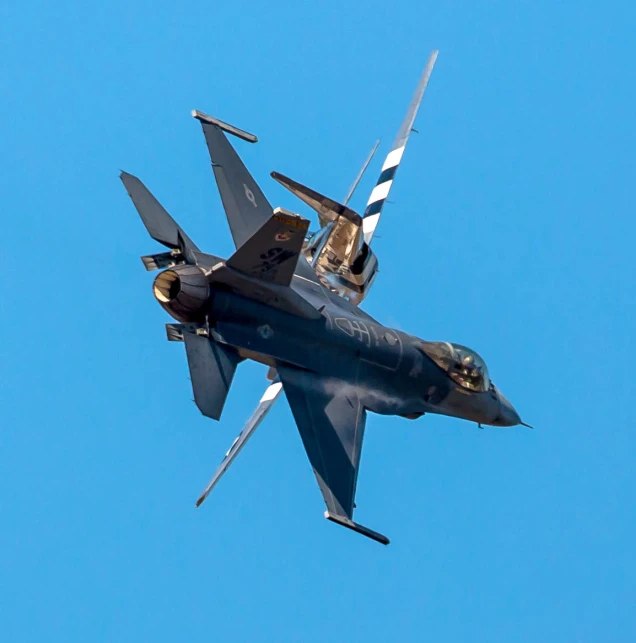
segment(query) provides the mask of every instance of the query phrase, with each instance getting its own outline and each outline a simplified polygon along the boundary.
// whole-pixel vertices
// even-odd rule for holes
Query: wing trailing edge
[[[388,538],[353,521],[353,517],[360,459],[366,421],[366,412],[353,387],[344,382],[331,378],[326,378],[311,372],[278,363],[277,370],[307,454],[327,507],[326,518],[383,544],[389,544]]]

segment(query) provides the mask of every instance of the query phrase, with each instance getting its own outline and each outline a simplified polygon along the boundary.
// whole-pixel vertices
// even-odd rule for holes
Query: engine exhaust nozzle
[[[156,278],[153,284],[153,293],[155,297],[166,311],[178,320],[183,322],[196,321],[203,317],[203,311],[210,297],[210,289],[208,279],[205,274],[199,267],[190,265],[172,267],[160,273]]]

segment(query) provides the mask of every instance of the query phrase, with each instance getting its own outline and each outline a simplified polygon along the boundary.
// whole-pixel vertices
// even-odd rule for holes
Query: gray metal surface
[[[272,208],[267,199],[228,140],[224,133],[218,126],[206,121],[201,121],[204,134],[210,156],[215,177],[235,246],[239,248],[259,230],[272,217]],[[308,280],[317,280],[315,274],[305,262],[297,262],[296,272]]]
[[[271,217],[272,208],[262,191],[245,166],[221,129],[213,124],[203,121],[201,123],[211,160],[214,174],[235,245],[238,249]]]
[[[279,365],[278,372],[306,451],[329,512],[352,520],[362,444],[366,421],[366,413],[356,392],[357,382],[352,383],[333,378],[326,378],[307,371]]]
[[[195,402],[202,414],[212,419],[219,420],[234,376],[237,365],[241,360],[236,351],[217,343],[205,336],[186,332],[184,336],[184,340]]]
[[[295,271],[308,227],[309,221],[297,215],[283,211],[279,209],[228,259],[226,266],[242,273],[261,280],[284,286],[289,286]]]
[[[198,110],[193,110],[192,113],[193,117],[203,123],[211,124],[216,126],[228,133],[238,137],[248,142],[255,143],[259,140],[255,135],[238,128],[216,118],[206,114]]]
[[[179,235],[185,241],[188,248],[197,252],[197,247],[143,183],[136,177],[122,170],[120,178],[150,236],[157,241],[170,248],[179,248]]]

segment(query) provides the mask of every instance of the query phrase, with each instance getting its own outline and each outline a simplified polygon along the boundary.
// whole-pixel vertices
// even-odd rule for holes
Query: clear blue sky
[[[634,299],[635,6],[633,2],[353,2],[347,3],[241,2],[196,4],[115,0],[107,3],[4,2],[0,7],[0,191],[2,199],[0,502],[0,638],[3,642],[200,641],[636,641]],[[146,234],[117,176],[120,167],[140,176],[203,249],[226,256],[233,249],[199,126],[188,114],[196,107],[258,134],[260,143],[236,145],[273,204],[308,212],[268,176],[275,169],[341,199],[376,137],[385,155],[431,49],[441,50],[430,84],[375,243],[382,271],[364,308],[382,321],[426,338],[470,344],[486,358],[495,381],[536,429],[487,429],[449,418],[428,416],[416,422],[372,415],[368,423],[358,490],[358,521],[389,535],[393,543],[386,548],[323,520],[324,505],[284,398],[204,506],[195,511],[195,499],[263,392],[264,368],[242,365],[220,424],[203,419],[192,402],[183,347],[165,340],[166,315],[154,301],[139,256],[161,249]],[[362,209],[382,161],[376,160],[353,205]]]

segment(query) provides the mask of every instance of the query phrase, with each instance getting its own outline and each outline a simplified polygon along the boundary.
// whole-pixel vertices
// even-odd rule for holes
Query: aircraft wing
[[[257,407],[239,435],[234,441],[212,478],[196,502],[197,507],[201,505],[238,455],[259,425],[265,417],[279,395],[282,389],[282,385],[278,380],[268,386]]]
[[[230,133],[250,142],[258,141],[255,136],[196,110],[192,115],[201,122],[215,177],[235,245],[238,250],[251,239],[272,218],[273,212],[271,205],[229,141],[224,132]],[[296,265],[295,274],[314,282],[318,282],[316,275],[307,261],[302,258]]]
[[[214,173],[235,245],[238,248],[254,235],[257,230],[269,220],[272,214],[272,208],[262,191],[247,169],[220,127],[221,122],[195,110],[192,115],[201,122]],[[243,136],[246,141],[255,142],[257,137],[247,138]]]
[[[326,517],[330,520],[364,535],[383,544],[390,543],[386,537],[353,521],[357,480],[366,419],[366,412],[353,388],[338,380],[323,377],[311,372],[278,364],[277,370],[301,436],[306,451],[315,474],[327,507]]]
[[[369,198],[363,217],[363,229],[365,241],[370,244],[378,224],[383,206],[386,201],[410,135],[431,74],[439,52],[435,50],[430,55],[404,120],[394,142],[391,150],[387,156],[376,184]]]

